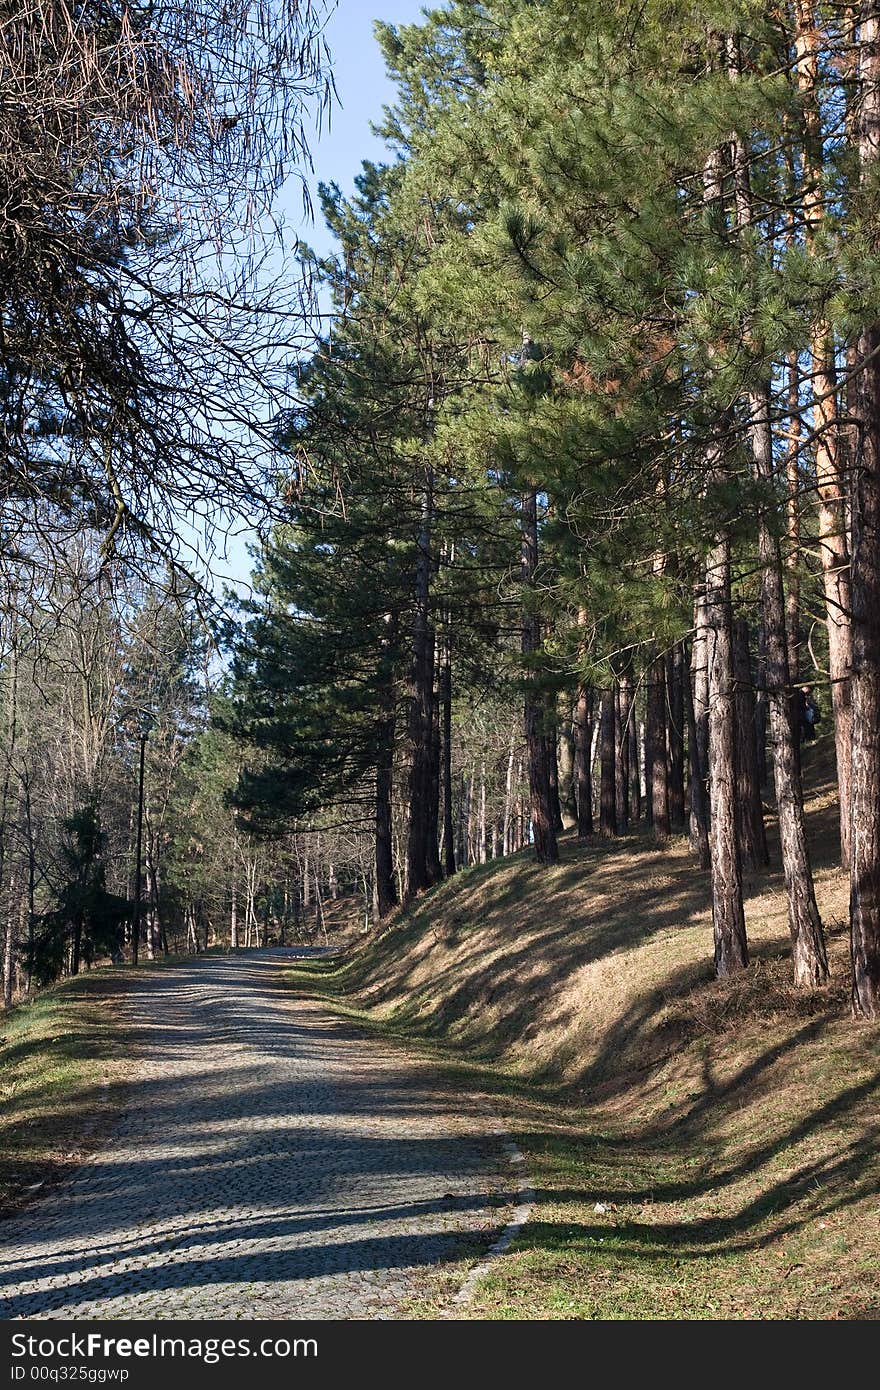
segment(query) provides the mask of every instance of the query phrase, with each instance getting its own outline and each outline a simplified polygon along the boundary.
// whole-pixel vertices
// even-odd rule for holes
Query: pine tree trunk
[[[681,831],[685,825],[684,742],[683,664],[681,643],[676,643],[666,657],[668,748],[668,798],[670,827]]]
[[[854,638],[852,718],[852,839],[850,904],[853,1011],[858,1018],[880,1019],[880,737],[880,471],[880,323],[874,323],[860,338],[859,351],[862,362],[860,412],[863,431],[863,447],[855,494],[852,587]],[[859,70],[862,98],[859,132],[859,148],[864,180],[874,179],[880,158],[880,0],[864,0],[859,39]]]
[[[802,988],[816,988],[828,979],[828,969],[824,935],[816,901],[804,819],[803,797],[789,694],[788,639],[782,562],[778,543],[763,510],[759,514],[759,552],[762,568],[761,579],[766,681],[782,862],[792,944],[794,984]],[[770,388],[750,397],[752,450],[757,478],[770,487],[773,482],[773,463]]]
[[[683,658],[685,667],[682,691],[689,760],[689,792],[690,796],[689,835],[691,846],[697,856],[701,869],[708,870],[711,864],[709,842],[709,815],[705,768],[700,764],[699,743],[691,684],[686,657],[686,650],[683,646]]]
[[[850,578],[846,520],[846,492],[840,468],[840,438],[833,335],[827,323],[821,320],[812,325],[811,344],[816,480],[818,496],[818,541],[825,601],[840,808],[841,863],[849,866],[851,754],[851,699],[852,639]],[[795,0],[795,34],[796,75],[803,116],[803,193],[802,210],[806,248],[812,255],[822,255],[818,239],[825,216],[822,114],[819,99],[820,65],[815,0]]]
[[[788,356],[788,440],[786,452],[786,476],[787,490],[786,523],[787,543],[786,566],[787,591],[786,596],[786,633],[789,676],[792,685],[798,684],[800,660],[800,585],[801,550],[800,492],[800,450],[802,434],[798,382],[799,374],[798,353],[794,349]]]
[[[613,684],[601,692],[600,703],[600,801],[599,834],[605,837],[611,837],[617,834],[616,805],[615,692]]]
[[[522,535],[521,568],[523,587],[522,653],[527,662],[527,685],[524,706],[524,726],[528,760],[531,809],[535,853],[539,863],[547,865],[558,862],[559,856],[553,808],[551,804],[550,773],[547,754],[547,742],[543,725],[544,702],[540,691],[535,685],[530,659],[537,652],[540,642],[540,628],[538,616],[534,609],[534,590],[538,556],[537,492],[534,488],[523,493],[521,513]]]
[[[516,851],[516,829],[514,779],[515,729],[511,729],[505,788],[504,818],[503,827],[503,854],[506,856]]]
[[[476,862],[474,825],[475,813],[475,792],[476,770],[475,762],[472,761],[468,777],[466,831],[466,863],[470,865]]]
[[[14,988],[14,965],[15,905],[14,900],[17,887],[14,876],[10,881],[9,896],[6,915],[4,947],[3,954],[3,999],[4,1009],[8,1010],[12,1007]]]
[[[626,831],[628,824],[628,790],[629,776],[628,757],[629,749],[627,733],[627,709],[621,680],[616,680],[614,688],[615,713],[615,814],[618,832]]]
[[[704,586],[700,585],[696,589],[694,605],[694,634],[691,663],[693,682],[693,701],[696,730],[696,743],[697,755],[708,797],[709,696],[709,675],[710,653],[706,613],[706,599]]]
[[[440,690],[440,699],[442,711],[443,798],[444,871],[448,878],[456,872],[455,849],[455,831],[453,813],[452,724],[452,680],[450,644],[448,638],[444,646]]]
[[[748,624],[738,616],[733,622],[733,655],[734,705],[736,732],[737,827],[742,865],[752,868],[768,864],[769,860],[763,816],[757,753],[755,722],[755,695],[750,653]]]
[[[430,765],[426,841],[427,869],[429,883],[439,882],[444,875],[440,857],[440,807],[441,785],[441,712],[442,664],[439,659],[439,652],[436,642],[431,666],[434,670],[431,711]]]
[[[804,824],[803,802],[789,689],[788,645],[782,563],[779,548],[765,506],[760,507],[758,519],[765,662],[773,748],[781,851],[792,941],[795,985],[810,988],[823,983],[828,973],[823,932],[816,902]],[[775,482],[771,422],[771,390],[769,382],[749,395],[750,435],[755,474],[768,493],[768,507]],[[746,231],[751,223],[751,200],[747,151],[741,141],[736,141],[735,152],[739,230]],[[751,682],[747,625],[741,620],[734,630],[739,666],[735,671],[741,701],[744,684]],[[757,751],[754,741],[747,738],[740,706],[740,739],[746,754]],[[756,766],[752,780],[759,781]]]
[[[582,683],[578,688],[574,719],[575,769],[575,783],[577,803],[577,818],[578,838],[583,839],[592,836],[593,830],[592,747],[592,690]]]
[[[748,954],[742,892],[742,876],[736,825],[736,759],[733,675],[730,549],[727,537],[719,537],[708,557],[705,612],[709,652],[709,740],[710,838],[713,926],[715,945],[715,973],[720,979],[747,967]]]
[[[550,806],[555,832],[559,833],[564,829],[559,786],[557,720],[555,705],[549,707],[545,715],[548,725],[548,731],[546,736],[547,750],[546,754],[550,787]]]
[[[434,639],[430,623],[430,585],[432,565],[431,548],[434,503],[432,470],[427,467],[416,555],[414,606],[408,700],[408,759],[409,763],[406,850],[405,899],[409,901],[432,883],[430,865],[434,856],[430,854],[429,847],[432,760]]]
[[[665,662],[663,657],[657,657],[648,671],[646,740],[650,751],[650,784],[651,818],[655,837],[659,840],[667,838],[670,832],[666,723],[666,697]]]
[[[558,745],[559,791],[563,829],[572,830],[577,824],[577,813],[574,780],[574,746],[572,732],[572,714],[570,697],[562,694],[557,711],[558,727]]]
[[[375,883],[376,911],[379,919],[385,918],[398,901],[394,864],[393,837],[392,778],[395,725],[395,710],[394,689],[388,672],[382,694],[382,706],[377,731],[377,755],[375,797]]]
[[[628,782],[628,820],[636,824],[641,818],[642,811],[638,732],[635,708],[635,685],[632,675],[629,671],[624,673],[621,679],[621,688],[626,720]]]
[[[767,785],[768,779],[767,748],[768,710],[766,663],[766,636],[763,620],[758,623],[757,650],[757,659],[755,673],[756,696],[755,723],[756,749],[760,785],[762,789]]]

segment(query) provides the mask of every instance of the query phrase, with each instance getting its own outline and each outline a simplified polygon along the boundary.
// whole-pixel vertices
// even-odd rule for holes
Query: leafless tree
[[[3,428],[0,564],[9,595],[46,584],[46,563],[85,525],[103,532],[104,553],[134,560],[149,554],[179,564],[233,518],[253,518],[269,495],[271,422],[305,326],[303,285],[277,259],[272,200],[281,180],[307,162],[306,122],[328,98],[321,6],[310,0],[84,0],[0,0],[0,422]]]

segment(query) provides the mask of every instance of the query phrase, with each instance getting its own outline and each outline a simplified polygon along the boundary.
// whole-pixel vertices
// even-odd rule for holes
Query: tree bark
[[[639,745],[635,706],[635,685],[631,671],[626,671],[621,678],[621,687],[626,719],[629,814],[628,819],[637,824],[642,815],[641,782],[639,763]]]
[[[853,1012],[858,1018],[880,1019],[880,739],[877,732],[880,727],[880,323],[875,322],[862,333],[858,347],[862,363],[860,412],[863,428],[863,448],[854,501],[852,586],[854,642],[852,705],[852,819],[850,901]],[[859,130],[859,150],[864,180],[873,179],[880,156],[880,0],[864,0],[859,37],[859,71],[862,99]]]
[[[540,643],[540,623],[535,608],[535,581],[538,559],[537,494],[533,487],[522,494],[521,519],[522,533],[521,570],[523,589],[523,607],[521,647],[526,667],[526,690],[524,704],[524,730],[527,749],[531,813],[535,853],[539,863],[546,865],[558,862],[559,855],[551,793],[546,734],[543,725],[544,702],[541,692],[536,686],[532,658],[538,650]]]
[[[394,868],[392,783],[396,712],[395,690],[393,675],[393,653],[395,633],[392,620],[387,640],[382,644],[380,674],[380,709],[377,724],[377,751],[375,793],[375,906],[379,919],[384,918],[399,901]]]
[[[799,375],[798,353],[794,349],[788,356],[788,442],[786,452],[786,476],[787,488],[786,521],[787,541],[786,566],[787,591],[786,596],[786,631],[789,677],[792,685],[798,684],[800,660],[800,583],[801,551],[800,488],[800,450],[802,434],[798,383]]]
[[[685,821],[684,744],[684,715],[683,682],[686,677],[683,669],[682,648],[680,643],[676,643],[666,657],[668,752],[668,799],[670,827],[679,830],[684,829]]]
[[[557,708],[558,730],[558,746],[559,790],[563,829],[572,830],[577,824],[577,812],[574,779],[574,746],[572,728],[572,709],[570,696],[562,694]]]
[[[429,792],[426,833],[426,859],[428,880],[432,883],[440,882],[444,874],[440,858],[440,807],[441,785],[441,705],[442,669],[435,638],[434,652],[432,656],[433,684],[430,714],[430,755]]]
[[[723,978],[747,967],[748,953],[742,893],[742,875],[736,824],[736,779],[730,562],[729,540],[723,535],[718,537],[707,561],[706,603],[705,612],[708,640],[709,670],[709,741],[710,839],[715,971],[717,977]]]
[[[587,685],[581,684],[578,688],[574,719],[575,765],[575,782],[577,801],[577,818],[578,838],[583,839],[593,836],[592,746],[593,699],[592,690]]]
[[[701,869],[708,870],[710,866],[708,799],[705,778],[705,769],[701,766],[699,756],[699,744],[686,649],[683,644],[684,674],[682,688],[685,726],[687,730],[687,741],[689,760],[689,791],[690,795],[689,836],[691,845],[698,858]]]
[[[564,828],[559,785],[558,750],[557,721],[558,717],[554,703],[546,711],[548,730],[546,735],[548,772],[550,787],[550,804],[554,827],[558,835]]]
[[[792,947],[794,984],[802,988],[816,988],[829,978],[824,934],[816,900],[805,826],[802,789],[797,754],[797,735],[793,726],[788,663],[788,638],[782,561],[778,542],[763,507],[759,514],[759,552],[762,569],[761,578],[766,684],[782,861]],[[757,478],[770,487],[773,482],[770,386],[750,397],[752,450]]]
[[[755,727],[756,719],[755,695],[750,653],[748,625],[743,618],[737,617],[733,624],[733,659],[735,734],[736,742],[737,828],[741,860],[745,866],[754,868],[769,862],[761,796]]]
[[[616,821],[619,833],[627,829],[629,817],[628,795],[629,787],[629,768],[628,764],[629,746],[627,732],[627,708],[622,682],[619,678],[614,685],[615,713],[615,803]]]
[[[650,787],[651,821],[656,839],[661,840],[668,838],[670,831],[666,723],[666,698],[665,659],[661,656],[654,660],[648,671],[646,740],[650,753]]]
[[[599,832],[604,838],[617,835],[616,804],[615,689],[613,684],[601,691],[600,708],[600,807]]]
[[[759,507],[758,522],[766,686],[770,717],[781,848],[796,985],[808,988],[824,983],[828,972],[823,931],[816,903],[804,822],[803,801],[790,696],[785,598],[781,554],[768,517],[768,506],[775,505],[770,383],[748,395],[753,466],[758,481],[766,488],[767,501]],[[739,139],[735,145],[738,198],[738,223],[743,232],[751,225],[751,204],[747,152]],[[745,683],[751,684],[747,627],[742,619],[735,626],[737,698],[741,703]],[[756,755],[756,745],[743,727],[745,706],[740,703],[740,752]],[[757,764],[750,780],[759,781]],[[761,836],[765,855],[766,847],[761,820]]]
[[[811,330],[812,388],[814,399],[815,468],[818,496],[818,542],[825,601],[840,810],[841,861],[845,868],[849,863],[851,755],[851,673],[853,656],[849,559],[846,520],[846,491],[840,468],[840,435],[833,335],[827,323],[819,319]],[[806,249],[812,255],[822,254],[818,238],[825,217],[823,137],[819,89],[820,78],[818,33],[814,0],[795,0],[795,29],[794,38],[797,82],[803,115],[803,193],[802,208]]]
[[[434,641],[430,621],[430,587],[432,564],[431,548],[434,505],[433,471],[428,467],[426,471],[415,563],[414,606],[408,700],[408,757],[409,761],[406,854],[405,897],[407,902],[431,884],[431,856],[429,849],[433,713],[433,683]]]
[[[448,878],[456,872],[455,849],[455,831],[453,815],[452,748],[452,690],[451,647],[448,638],[444,645],[440,689],[440,700],[442,711],[443,802],[444,871]]]
[[[5,934],[3,956],[3,1004],[5,1010],[9,1010],[12,1006],[13,999],[15,930],[14,925],[16,914],[14,901],[17,888],[15,877],[13,875],[10,882],[5,925]]]

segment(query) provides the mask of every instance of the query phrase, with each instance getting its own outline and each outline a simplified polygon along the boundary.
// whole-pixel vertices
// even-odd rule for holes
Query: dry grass
[[[483,1284],[474,1317],[876,1317],[880,1308],[875,1279],[880,1260],[880,1032],[848,1017],[847,883],[835,864],[837,832],[827,741],[808,750],[809,820],[820,907],[828,929],[832,980],[827,988],[806,996],[790,987],[787,920],[779,870],[749,875],[746,911],[753,963],[743,977],[714,982],[708,885],[681,840],[658,850],[644,832],[610,845],[565,843],[560,866],[544,873],[522,856],[459,875],[340,967],[314,964],[305,975],[387,1030],[441,1048],[448,1064],[459,1069],[461,1094],[494,1093],[526,1152],[540,1194],[536,1212],[523,1237]]]
[[[130,1066],[117,1008],[125,972],[100,970],[69,980],[0,1017],[0,1214],[16,1209],[71,1172],[101,1142],[120,1107]]]

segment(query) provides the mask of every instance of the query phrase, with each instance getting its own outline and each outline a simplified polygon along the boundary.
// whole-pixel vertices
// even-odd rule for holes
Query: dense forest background
[[[305,6],[230,36],[265,80],[233,99],[211,60],[211,24],[163,35],[178,67],[155,62],[149,103],[112,113],[148,147],[158,117],[173,134],[168,168],[122,181],[99,75],[72,172],[64,92],[43,91],[56,144],[28,125],[56,198],[52,217],[6,231],[0,381],[9,460],[4,516],[0,845],[5,999],[102,958],[315,938],[341,906],[365,928],[465,866],[525,850],[552,867],[560,833],[614,837],[645,823],[658,841],[689,835],[696,873],[711,875],[716,974],[748,967],[742,869],[767,863],[766,816],[778,816],[796,986],[820,986],[828,971],[804,819],[800,752],[814,713],[833,734],[840,801],[840,856],[851,875],[852,1003],[859,1016],[880,1011],[880,3],[812,4],[454,0],[413,26],[376,28],[398,95],[382,120],[389,162],[365,165],[353,198],[325,186],[320,207],[338,250],[323,258],[305,248],[261,299],[250,291],[255,229],[277,169],[253,158],[254,140],[301,156],[301,104],[322,92],[321,47]],[[212,606],[180,547],[181,522],[218,531],[252,514],[260,529],[252,601]],[[137,49],[139,11],[120,5],[104,42],[124,57]],[[28,54],[31,72],[64,37],[61,22]],[[284,87],[276,61],[297,40],[296,81]],[[207,201],[201,174],[207,147],[218,186]],[[194,96],[179,107],[184,59]],[[310,294],[333,313],[310,320]],[[144,16],[142,60],[156,38]]]

